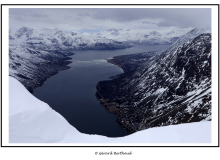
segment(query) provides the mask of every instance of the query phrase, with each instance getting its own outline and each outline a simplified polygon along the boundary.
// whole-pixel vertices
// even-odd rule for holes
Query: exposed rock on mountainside
[[[67,66],[71,62],[69,57],[67,56],[73,55],[73,53],[66,51],[44,51],[36,49],[24,47],[16,46],[18,47],[12,46],[11,46],[9,50],[9,75],[16,78],[18,80],[31,92],[35,88],[42,85],[45,80],[53,75],[57,74],[59,70],[63,70],[71,68]]]
[[[115,57],[108,62],[115,64],[124,69],[125,73],[116,77],[112,80],[99,82],[97,86],[97,91],[96,95],[103,105],[111,112],[117,115],[119,123],[128,131],[133,132],[157,126],[160,126],[205,120],[211,120],[211,35],[209,30],[194,29],[181,38],[166,50],[162,52],[155,52],[153,55],[151,52],[126,56],[121,56]]]

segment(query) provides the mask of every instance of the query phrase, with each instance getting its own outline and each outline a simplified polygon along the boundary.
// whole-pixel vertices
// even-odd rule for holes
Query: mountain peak
[[[22,31],[30,30],[31,30],[31,29],[24,26],[19,29],[20,30],[24,30]]]
[[[33,33],[33,29],[28,28],[24,26],[22,27],[18,30],[17,30],[15,34],[17,37],[18,38],[22,37],[23,35],[27,35],[25,36],[28,37]]]
[[[117,32],[118,30],[114,28],[111,28],[106,31],[114,32]]]

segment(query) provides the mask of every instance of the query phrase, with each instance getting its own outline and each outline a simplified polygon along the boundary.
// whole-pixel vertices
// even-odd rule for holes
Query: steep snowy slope
[[[117,138],[108,138],[103,136],[95,135],[89,135],[83,134],[79,132],[72,126],[58,113],[53,110],[45,103],[37,99],[26,90],[24,86],[15,79],[11,77],[9,77],[9,121],[9,143],[13,144],[14,143],[211,143],[211,122],[203,122],[188,124],[177,125],[165,127],[154,128],[138,132],[134,134],[125,137]]]
[[[68,69],[71,68],[67,66],[70,62],[71,58],[67,57],[74,54],[73,53],[66,51],[44,51],[42,50],[25,47],[17,46],[10,46],[9,51],[9,75],[16,78],[18,80],[31,92],[35,88],[42,85],[45,80],[51,76],[56,74],[61,70]]]
[[[63,31],[56,29],[32,29],[25,27],[23,27],[17,30],[13,29],[12,28],[9,32],[9,42],[11,46],[17,46],[34,47],[39,49],[48,50],[52,50],[67,49],[71,48],[72,49],[120,49],[130,47],[127,43],[121,42],[116,41],[111,39],[105,38],[87,33],[72,32],[68,31]]]
[[[198,29],[194,29],[181,38],[166,50],[162,52],[157,52],[156,56],[150,56],[150,53],[144,53],[150,57],[144,59],[140,64],[140,60],[130,59],[127,64],[127,68],[129,68],[130,63],[133,62],[132,67],[136,62],[138,63],[137,68],[129,72],[125,70],[125,74],[110,81],[101,81],[97,86],[98,91],[97,96],[106,108],[118,116],[118,122],[126,129],[131,132],[134,132],[148,128],[166,125],[200,121],[203,120],[211,120],[211,37],[210,30]],[[123,57],[115,57],[111,62],[120,66],[122,61],[118,61],[119,58],[123,60]],[[124,63],[122,67],[123,70]]]

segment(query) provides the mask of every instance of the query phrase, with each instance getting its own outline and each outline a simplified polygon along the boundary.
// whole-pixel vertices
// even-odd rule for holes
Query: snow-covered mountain
[[[11,29],[9,32],[9,42],[11,46],[17,46],[32,47],[45,50],[72,49],[119,49],[131,47],[132,45],[141,44],[147,45],[152,44],[171,44],[175,42],[179,38],[190,30],[188,29],[177,30],[163,32],[143,30],[138,30],[132,29],[134,30],[120,29],[119,30],[113,29],[105,30],[95,34],[79,32],[63,31],[56,29],[34,29],[23,27],[19,29]]]
[[[41,49],[44,50],[50,50],[71,49],[120,49],[130,47],[130,45],[125,42],[121,42],[107,38],[103,38],[97,35],[86,33],[79,32],[63,31],[56,29],[33,29],[25,27],[23,27],[19,29],[11,29],[9,32],[9,42],[10,46],[21,46]]]
[[[113,80],[99,82],[97,86],[97,96],[102,104],[111,112],[117,115],[119,124],[130,132],[134,132],[152,127],[206,120],[211,120],[211,36],[210,29],[194,29],[183,36],[166,50],[161,52],[149,52],[125,56],[114,57],[110,62],[119,66],[126,72],[120,76],[116,76]]]
[[[189,124],[185,124],[165,127],[155,128],[150,129],[138,132],[134,134],[128,136],[117,138],[110,138],[98,135],[89,135],[81,133],[75,128],[68,123],[62,116],[51,108],[45,103],[41,101],[36,98],[26,90],[24,86],[15,79],[13,77],[9,77],[9,101],[10,99],[9,108],[9,145],[14,145],[14,143],[27,143],[23,145],[36,145],[35,143],[51,143],[73,143],[72,145],[79,143],[99,143],[103,146],[103,143],[113,143],[117,145],[116,143],[123,143],[127,146],[127,143],[145,143],[148,145],[147,143],[165,143],[166,146],[168,142],[169,143],[211,143],[211,122],[202,122]]]
[[[96,34],[99,36],[105,38],[111,39],[122,42],[128,42],[131,44],[143,44],[147,45],[152,44],[171,44],[173,43],[179,38],[183,35],[187,33],[191,29],[177,29],[170,31],[165,31],[161,32],[155,31],[132,29],[117,29],[119,30],[112,28],[114,29],[105,30],[98,33]]]

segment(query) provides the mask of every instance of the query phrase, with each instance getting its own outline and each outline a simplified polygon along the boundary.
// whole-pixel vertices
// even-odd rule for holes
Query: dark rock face
[[[46,79],[58,73],[58,71],[63,70],[71,68],[67,66],[71,62],[69,57],[67,56],[73,55],[73,53],[66,51],[44,51],[37,49],[30,48],[24,47],[10,47],[9,52],[9,75],[15,78],[21,82],[30,92],[32,92],[34,88],[41,86]]]
[[[193,122],[204,120],[211,120],[211,33],[206,33],[197,35],[195,30],[188,34],[189,38],[183,37],[166,50],[162,52],[151,52],[133,55],[115,57],[108,62],[115,64],[124,69],[125,73],[115,77],[109,81],[102,81],[98,83],[96,96],[106,108],[111,112],[117,115],[118,119],[117,119],[121,126],[131,133],[137,131],[157,126],[162,126],[166,125]]]

